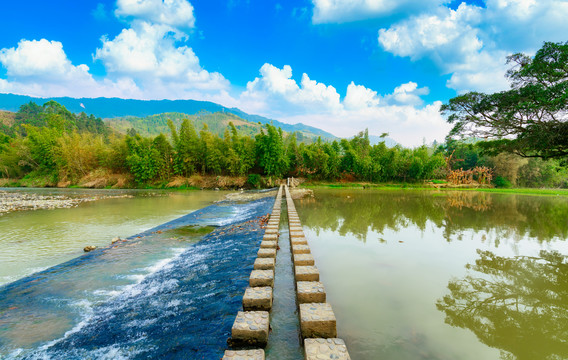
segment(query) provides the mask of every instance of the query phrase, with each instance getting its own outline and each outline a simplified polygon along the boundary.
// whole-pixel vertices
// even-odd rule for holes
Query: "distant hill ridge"
[[[219,112],[215,113],[201,112],[195,115],[190,115],[182,113],[165,113],[147,116],[146,117],[128,116],[108,119],[104,120],[107,125],[121,133],[127,133],[128,130],[133,129],[139,134],[143,136],[155,136],[161,133],[168,135],[170,132],[168,125],[168,120],[172,121],[177,129],[185,118],[189,119],[194,125],[195,131],[200,131],[206,123],[209,131],[222,137],[229,124],[233,123],[240,135],[253,136],[260,132],[261,125],[243,119],[231,113],[223,113]],[[309,134],[311,139],[314,134]],[[304,136],[304,133],[300,133]]]
[[[81,98],[59,97],[41,98],[11,94],[0,94],[0,110],[17,111],[20,106],[31,101],[41,105],[48,101],[53,100],[64,106],[70,111],[74,113],[84,112],[105,119],[131,116],[140,118],[165,113],[179,113],[193,115],[205,112],[212,113],[224,112],[233,114],[250,122],[263,124],[270,123],[287,132],[301,132],[308,136],[320,136],[326,140],[333,140],[338,138],[323,130],[299,123],[293,125],[270,119],[261,116],[248,114],[237,108],[227,108],[214,102],[191,100],[137,100],[114,98]]]

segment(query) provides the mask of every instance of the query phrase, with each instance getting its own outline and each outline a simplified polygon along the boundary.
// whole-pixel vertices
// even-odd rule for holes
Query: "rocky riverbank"
[[[0,191],[0,215],[9,212],[16,211],[37,210],[44,209],[67,208],[75,207],[81,203],[94,201],[111,198],[128,198],[133,196],[131,195],[113,195],[111,196],[101,195],[85,197],[72,197],[64,195],[44,195],[25,193],[4,191]]]

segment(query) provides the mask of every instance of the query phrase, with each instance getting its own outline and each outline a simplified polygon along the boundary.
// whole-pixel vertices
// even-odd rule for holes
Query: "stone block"
[[[276,256],[276,248],[260,248],[257,253],[257,257],[262,258],[275,258]]]
[[[271,248],[276,249],[277,247],[277,241],[272,241],[266,240],[261,242],[260,246],[261,250],[263,248]]]
[[[231,335],[233,342],[239,342],[258,345],[262,347],[266,345],[268,339],[269,325],[269,313],[266,311],[246,311],[248,312],[239,311],[233,325]]]
[[[292,238],[305,237],[304,232],[302,231],[290,231],[289,234],[290,237]]]
[[[265,287],[248,287],[245,291],[243,298],[243,308],[245,311],[256,310],[263,310],[270,311],[272,304],[273,294],[272,287],[269,286]]]
[[[279,233],[279,229],[278,228],[274,229],[276,228],[269,228],[265,229],[265,235],[270,234],[277,234]]]
[[[267,231],[269,229],[277,229],[278,231],[279,227],[279,223],[277,224],[271,224],[266,226]]]
[[[300,281],[319,281],[319,271],[316,266],[295,266],[295,279],[297,282]]]
[[[263,236],[263,240],[273,241],[277,241],[278,239],[278,234],[266,234]]]
[[[308,245],[304,244],[294,244],[293,242],[292,247],[292,253],[295,254],[309,254],[311,253],[310,248]]]
[[[254,264],[254,270],[274,270],[275,266],[275,259],[273,258],[256,258]]]
[[[289,225],[289,231],[293,232],[294,231],[303,231],[303,227],[300,225],[293,224]]]
[[[295,238],[291,238],[291,244],[294,245],[307,245],[308,243],[306,238],[304,237],[293,237]]]
[[[304,304],[300,304],[300,321],[301,333],[303,338],[334,338],[337,336],[336,325],[336,319],[330,303],[306,303]]]
[[[297,281],[297,295],[298,303],[325,303],[326,299],[326,294],[324,286],[322,282],[316,281]]]
[[[305,360],[335,359],[340,360],[349,360],[351,359],[348,353],[346,345],[342,339],[334,338],[323,339],[321,338],[310,338],[304,340],[304,344]]]
[[[314,265],[315,263],[314,259],[312,255],[313,254],[295,254],[293,257],[294,266],[307,266]]]
[[[265,360],[265,353],[263,349],[254,349],[252,350],[226,350],[222,359],[223,360]]]
[[[249,285],[252,287],[262,287],[267,286],[274,287],[274,270],[252,270],[249,280]]]

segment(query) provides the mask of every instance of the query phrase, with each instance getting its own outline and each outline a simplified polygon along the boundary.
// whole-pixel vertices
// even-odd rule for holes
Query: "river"
[[[568,359],[568,244],[568,202],[566,197],[499,194],[461,191],[452,192],[392,190],[315,189],[314,195],[294,202],[337,320],[338,337],[344,338],[353,359],[411,360],[418,359]],[[221,358],[263,233],[256,220],[273,206],[270,198],[247,202],[226,202],[210,205],[224,194],[217,192],[141,192],[132,198],[111,199],[81,204],[77,208],[11,213],[0,217],[3,279],[22,278],[0,287],[0,358],[18,359],[71,358],[143,359],[160,357],[165,358],[213,359]],[[302,350],[294,342],[297,324],[274,313],[273,333],[268,345],[268,360],[295,359]],[[293,297],[280,297],[275,304],[293,314]],[[114,236],[125,237],[140,233],[140,237],[105,248]],[[82,247],[93,244],[103,248],[82,256]],[[21,279],[36,268],[50,267],[42,272]],[[292,274],[289,270],[278,283],[287,283]],[[274,293],[287,294],[294,289],[277,288]],[[187,215],[162,227],[153,227],[183,215]],[[285,245],[279,256],[287,256]]]
[[[318,189],[313,197],[297,201],[296,206],[328,296],[336,315],[338,336],[344,338],[353,359],[409,360],[422,359],[456,359],[471,360],[486,359],[568,359],[568,243],[568,199],[564,197],[497,194],[473,192],[445,192]]]
[[[227,191],[171,191],[149,190],[101,190],[79,189],[5,189],[0,190],[8,192],[15,192],[32,195],[63,195],[70,198],[112,197],[127,195],[132,197],[124,198],[111,198],[81,203],[78,207],[47,210],[18,211],[0,215],[0,285],[16,280],[22,277],[58,264],[83,254],[83,248],[88,245],[97,246],[108,246],[113,238],[131,236],[211,204],[214,201],[221,200]]]

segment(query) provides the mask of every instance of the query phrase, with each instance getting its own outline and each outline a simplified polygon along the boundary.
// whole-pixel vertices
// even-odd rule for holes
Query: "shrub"
[[[261,178],[259,174],[249,174],[247,179],[247,183],[250,187],[255,188],[259,188]]]
[[[497,188],[510,188],[511,186],[511,182],[506,179],[506,178],[501,176],[497,176],[494,180],[494,183]]]

